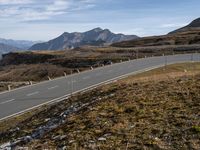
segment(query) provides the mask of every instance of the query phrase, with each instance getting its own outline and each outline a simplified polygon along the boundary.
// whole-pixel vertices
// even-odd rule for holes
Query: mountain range
[[[33,45],[42,41],[32,41],[22,40],[18,40],[6,39],[0,38],[0,43],[3,44],[18,48],[19,49],[23,50],[27,50],[29,48]]]
[[[0,54],[1,54],[13,51],[19,51],[20,49],[16,47],[8,45],[1,43],[0,44]]]
[[[0,38],[0,57],[1,59],[1,54],[2,54],[15,51],[23,51],[28,49],[33,45],[39,42],[40,41],[34,41],[18,40],[6,39]]]
[[[41,43],[33,45],[29,50],[60,50],[74,48],[88,45],[93,46],[99,46],[111,44],[117,42],[131,40],[139,38],[139,37],[135,35],[130,35],[118,34],[112,33],[110,30],[106,29],[96,28],[94,29],[86,32],[80,33],[82,32],[76,32],[70,33],[66,32],[54,39],[44,43]]]
[[[142,47],[149,46],[172,45],[181,45],[200,44],[200,19],[199,17],[186,26],[171,32],[165,35],[159,36],[155,36],[140,38],[136,35],[132,35],[116,34],[107,29],[96,28],[92,30],[85,32],[75,32],[71,33],[65,32],[58,37],[47,42],[41,43],[39,40],[38,42],[21,40],[9,40],[0,38],[0,53],[5,53],[13,51],[26,50],[58,50],[69,49],[84,46],[98,46],[109,45],[119,47]]]

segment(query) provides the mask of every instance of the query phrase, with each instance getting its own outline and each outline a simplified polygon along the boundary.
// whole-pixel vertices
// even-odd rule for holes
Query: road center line
[[[10,99],[12,100],[8,100],[0,103],[0,104],[4,104],[14,101],[16,99]]]
[[[51,90],[59,87],[57,84],[56,86],[48,88],[48,90]]]
[[[82,78],[85,79],[83,80],[88,79],[90,78],[90,76],[87,76]]]
[[[28,94],[27,95],[28,97],[31,96],[38,94],[40,92],[36,92]]]
[[[100,73],[96,73],[96,77],[97,76],[103,75]]]

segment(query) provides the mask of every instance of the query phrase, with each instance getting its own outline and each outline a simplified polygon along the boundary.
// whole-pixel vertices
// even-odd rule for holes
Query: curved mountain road
[[[60,100],[62,100],[68,96],[72,93],[74,93],[89,89],[90,88],[95,87],[104,83],[114,80],[127,76],[131,74],[135,74],[139,72],[142,72],[163,66],[167,63],[167,64],[171,64],[183,62],[200,61],[200,54],[197,53],[193,54],[186,54],[166,56],[154,57],[139,59],[111,65],[80,73],[64,77],[58,78],[54,80],[42,82],[41,83],[13,90],[9,92],[0,93],[0,120],[2,120],[15,115],[26,111],[39,106]]]

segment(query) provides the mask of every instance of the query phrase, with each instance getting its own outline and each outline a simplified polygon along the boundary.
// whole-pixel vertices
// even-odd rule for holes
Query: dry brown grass
[[[100,99],[102,100],[76,113],[69,116],[66,123],[53,130],[40,139],[29,142],[26,146],[34,147],[34,149],[43,149],[46,142],[46,147],[51,148],[67,146],[68,149],[74,149],[75,147],[79,149],[116,149],[117,146],[120,149],[150,149],[194,149],[198,150],[200,147],[200,136],[199,132],[200,122],[199,115],[200,117],[200,98],[200,91],[199,87],[200,81],[200,77],[199,73],[191,75],[192,71],[199,72],[200,64],[195,62],[193,65],[194,69],[190,69],[190,65],[186,64],[180,64],[168,66],[166,70],[158,69],[124,79],[119,82],[101,87],[96,90],[75,96],[74,98],[60,103],[42,110],[31,117],[27,117],[22,121],[11,122],[21,129],[16,132],[1,138],[1,140],[16,138],[29,133],[41,125],[45,123],[46,118],[56,117],[74,102],[89,102],[94,99]],[[66,137],[62,139],[55,139],[53,137],[66,135]],[[157,78],[148,78],[146,77],[154,75],[154,74],[157,73]],[[185,74],[181,74],[186,67],[189,72]],[[137,78],[147,78],[146,80],[141,80],[138,82]],[[97,140],[102,137],[107,140],[104,141]],[[167,78],[163,78],[166,74],[170,74]]]
[[[199,74],[200,74],[200,63],[178,63],[180,64],[167,65],[169,66],[159,68],[157,69],[153,69],[153,70],[142,73],[129,77],[123,81],[130,82],[141,81],[141,82],[145,81],[156,80],[163,80],[171,78],[174,78],[186,76],[193,76]]]
[[[20,65],[14,66],[16,65],[10,66],[2,67],[0,77],[0,81],[11,81],[15,82],[26,81],[39,81],[48,80],[48,76],[54,78],[64,76],[64,72],[68,73],[69,75],[71,69],[49,64],[34,64],[32,65]]]

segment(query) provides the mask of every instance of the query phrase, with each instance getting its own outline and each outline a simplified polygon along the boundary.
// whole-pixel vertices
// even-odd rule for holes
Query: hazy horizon
[[[197,15],[200,13],[199,7],[200,1],[196,0],[179,0],[175,1],[171,0],[166,1],[154,0],[106,0],[101,2],[96,0],[46,0],[42,1],[36,0],[0,0],[0,22],[1,20],[0,29],[1,29],[0,38],[20,40],[47,41],[58,36],[64,32],[84,32],[92,29],[98,27],[109,29],[113,32],[117,33],[130,34],[141,36],[161,35],[186,25],[200,16]]]

